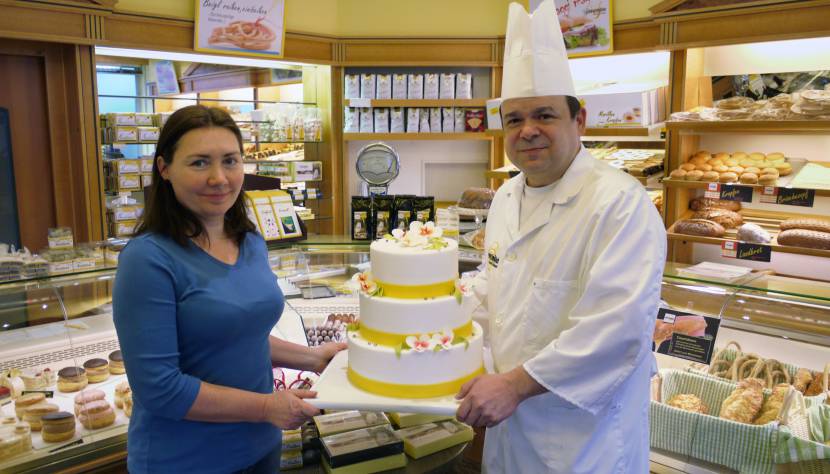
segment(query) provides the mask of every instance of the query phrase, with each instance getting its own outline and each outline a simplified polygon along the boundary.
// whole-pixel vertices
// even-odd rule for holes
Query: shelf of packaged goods
[[[199,97],[195,98],[191,97],[161,96],[149,96],[127,95],[103,94],[99,94],[98,98],[134,99],[149,100],[183,100],[199,102],[223,102],[240,103],[263,104],[281,104],[306,105],[317,106],[316,102],[277,101],[242,99],[231,99],[211,98]]]
[[[345,141],[380,140],[395,140],[400,141],[415,140],[419,141],[426,140],[431,140],[435,141],[444,140],[490,140],[492,137],[483,132],[467,132],[463,133],[344,133],[343,137]]]
[[[662,122],[649,127],[633,127],[601,128],[593,127],[587,128],[582,137],[583,141],[665,141],[660,132],[666,127]],[[489,136],[500,137],[504,136],[504,131],[500,129],[489,129],[484,132]]]
[[[702,181],[690,181],[671,179],[663,179],[662,182],[665,187],[675,188],[696,189],[707,189],[710,183]],[[754,193],[760,193],[767,186],[763,185],[738,183],[729,183],[733,185],[750,187],[754,188]],[[815,193],[815,196],[830,196],[830,189],[814,189]],[[775,185],[777,187],[789,187],[785,184],[780,182]]]
[[[768,245],[772,248],[772,252],[777,252],[830,258],[830,250],[781,245],[777,244],[777,235],[780,230],[780,223],[789,218],[804,218],[815,217],[806,215],[745,209],[738,212],[742,215],[744,223],[752,223],[758,225],[771,234],[772,240]],[[713,237],[676,233],[674,230],[677,223],[673,223],[667,230],[669,240],[703,243],[721,246],[723,242],[732,241],[737,242],[737,229],[727,229],[723,237]],[[680,219],[690,219],[693,215],[693,211],[688,211]]]
[[[830,133],[830,120],[804,120],[782,121],[749,121],[741,120],[739,121],[672,121],[666,122],[666,130],[699,133],[764,133],[787,134],[823,134]]]
[[[301,140],[283,141],[269,141],[247,140],[243,140],[243,143],[258,144],[292,144],[296,143],[311,144],[321,143],[323,142],[318,140],[316,141],[305,141]]]
[[[430,107],[486,107],[486,99],[370,99],[370,107],[421,107],[419,108]],[[351,99],[345,99],[344,102],[346,106],[350,105]]]
[[[243,162],[245,164],[281,164],[295,162],[301,162],[305,160],[260,160],[244,159]]]

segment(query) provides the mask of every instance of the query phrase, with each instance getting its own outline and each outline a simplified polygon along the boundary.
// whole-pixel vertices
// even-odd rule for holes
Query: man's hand
[[[334,356],[339,352],[347,348],[347,343],[341,342],[331,342],[312,348],[315,360],[312,370],[315,372],[322,373]]]
[[[545,388],[540,385],[524,371],[521,366],[505,374],[492,374],[482,375],[471,380],[463,385],[456,398],[462,400],[456,415],[458,420],[475,427],[492,427],[511,416],[521,402],[528,398],[546,392]]]
[[[282,429],[295,429],[299,427],[314,416],[320,413],[319,409],[307,403],[303,399],[316,397],[316,392],[307,390],[286,390],[275,392],[265,405],[265,412],[263,418],[272,424]]]

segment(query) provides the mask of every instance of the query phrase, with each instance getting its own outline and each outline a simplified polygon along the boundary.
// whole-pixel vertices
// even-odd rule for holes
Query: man
[[[648,417],[649,379],[655,368],[651,345],[666,249],[665,231],[660,217],[641,185],[631,177],[593,158],[581,145],[580,136],[585,130],[586,114],[576,99],[553,0],[546,0],[530,18],[519,4],[511,4],[507,30],[501,111],[507,155],[522,172],[499,188],[490,209],[486,232],[486,267],[473,283],[475,293],[486,313],[495,373],[475,378],[462,387],[457,418],[472,425],[487,427],[483,463],[485,472],[526,473],[648,473]]]

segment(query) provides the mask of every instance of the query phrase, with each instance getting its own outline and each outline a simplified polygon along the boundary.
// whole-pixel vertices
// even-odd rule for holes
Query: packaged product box
[[[74,266],[73,262],[74,258],[74,251],[71,249],[54,249],[42,252],[41,255],[48,263],[48,270],[51,275],[66,273],[70,272],[74,270]]]
[[[449,209],[440,209],[436,209],[436,225],[442,228],[444,237],[451,238],[457,241],[459,237],[459,224],[460,218],[457,212]],[[397,425],[400,427],[405,427],[403,426]]]
[[[375,99],[392,99],[392,79],[391,74],[378,74],[376,80],[376,92]]]
[[[407,97],[409,99],[424,99],[424,74],[408,74]]]
[[[439,87],[440,89],[439,80],[440,82],[439,74],[435,73],[425,73],[424,76],[424,86],[423,99],[439,99]]]
[[[134,220],[138,219],[140,217],[143,206],[138,204],[130,204],[128,205],[119,205],[107,210],[109,219],[113,222],[120,222]]]
[[[135,113],[135,125],[140,126],[155,126],[155,115],[151,113]]]
[[[288,193],[284,191],[268,191],[270,198],[280,230],[282,238],[288,238],[299,237],[303,235],[296,209],[295,208]]]
[[[153,173],[154,158],[150,156],[148,157],[143,157],[139,160],[140,162],[140,166],[139,173]]]
[[[456,92],[455,88],[456,82],[456,75],[453,73],[443,73],[440,75],[439,96],[440,99],[456,99]]]
[[[385,235],[391,233],[392,214],[394,209],[394,197],[387,195],[378,195],[374,197],[373,207],[371,211],[372,219],[372,239],[377,239],[381,238]]]
[[[114,143],[129,142],[134,142],[138,141],[138,128],[134,126],[126,126],[119,125],[109,128],[109,141]]]
[[[246,199],[250,200],[252,209],[253,209],[257,223],[262,235],[265,240],[273,240],[281,238],[277,216],[272,206],[269,195],[263,191],[246,191]]]
[[[375,98],[376,90],[376,78],[375,74],[361,74],[360,79],[360,98],[373,99]]]
[[[87,249],[77,248],[79,249],[75,249],[74,256],[72,261],[73,267],[73,271],[82,271],[94,269],[96,266],[96,261],[95,256],[92,252]]]
[[[110,231],[112,236],[119,237],[127,237],[132,235],[137,224],[137,221],[133,220],[127,220],[129,221],[113,222],[110,223]]]
[[[472,99],[472,75],[469,73],[456,73],[456,77],[455,98],[460,99]]]
[[[392,98],[398,100],[403,99],[407,99],[407,74],[392,74]]]
[[[139,176],[141,176],[141,187],[144,188],[151,186],[152,182],[152,174],[145,174],[143,173]]]
[[[104,160],[104,166],[105,174],[110,175],[132,174],[141,173],[142,164],[141,160],[121,158],[117,159],[110,159]]]
[[[321,439],[323,458],[328,472],[355,472],[364,473],[390,469],[405,465],[405,459],[403,442],[388,425],[370,427],[328,436]],[[370,465],[364,464],[369,461],[376,461]],[[351,468],[341,470],[339,468]]]
[[[406,109],[407,113],[406,128],[406,133],[418,133],[420,124],[420,117],[421,109],[419,108],[412,107]]]
[[[108,187],[111,192],[133,191],[137,191],[141,189],[141,178],[140,174],[137,173],[133,174],[126,174],[110,175],[108,182]]]
[[[360,109],[352,107],[345,107],[344,122],[344,133],[358,133],[360,130]]]
[[[292,162],[293,170],[293,179],[295,182],[306,181],[318,181],[322,180],[322,161],[298,161]]]
[[[430,114],[428,108],[422,108],[419,113],[419,133],[431,133],[430,122]]]
[[[389,421],[385,414],[381,412],[374,412],[349,410],[312,417],[321,437],[325,437],[336,434],[359,429],[382,425],[389,425]]]
[[[471,427],[451,418],[450,420],[442,421],[404,428],[395,432],[403,440],[405,453],[414,459],[417,459],[456,445],[471,441],[474,437],[474,433]]]
[[[389,108],[374,108],[374,133],[389,133],[390,129],[389,124]]]
[[[106,124],[111,127],[118,126],[133,126],[137,125],[136,120],[136,114],[131,112],[125,112],[123,113],[110,113],[106,114]]]
[[[358,196],[352,196],[351,201],[351,213],[352,223],[351,230],[352,240],[371,240],[371,221],[372,199],[368,197]]]
[[[579,95],[587,114],[586,119],[586,126],[599,128],[608,127],[646,127],[665,120],[666,114],[665,110],[667,87],[656,87],[652,84],[635,84],[631,85],[613,85],[592,90]]]
[[[486,105],[487,127],[489,129],[499,130],[502,129],[501,112],[501,104],[502,100],[498,98],[496,99],[491,99],[487,100]]]
[[[412,219],[419,221],[424,224],[430,221],[435,222],[435,205],[433,196],[415,196],[412,200],[413,204],[412,213]]]
[[[463,133],[466,127],[466,123],[465,108],[454,108],[455,119],[454,124],[454,133]]]
[[[345,76],[344,95],[345,99],[352,99],[361,97],[360,92],[360,76],[355,74],[348,74]]]
[[[442,108],[441,111],[442,116],[441,125],[441,129],[443,133],[453,133],[455,124],[455,115],[454,108]]]
[[[413,426],[453,419],[453,415],[431,415],[412,413],[388,412],[387,415],[389,418],[397,428],[405,428]]]
[[[67,227],[48,228],[48,246],[50,250],[71,249],[74,247],[74,241],[72,229]]]
[[[399,107],[390,109],[390,133],[403,133],[406,131],[405,124],[406,122],[404,109]]]
[[[150,126],[146,127],[142,126],[137,127],[138,131],[138,141],[145,142],[156,142],[159,137],[160,130],[158,127]]]
[[[414,217],[414,195],[394,195],[394,206],[392,228],[407,231],[410,223]]]
[[[280,472],[290,470],[301,469],[303,466],[303,455],[301,449],[288,450],[283,447],[281,454],[280,465]]]
[[[465,132],[481,132],[485,131],[485,113],[484,109],[475,108],[465,109]]]
[[[429,125],[431,133],[442,133],[442,119],[441,108],[434,107],[429,109]]]
[[[359,133],[374,133],[374,117],[372,108],[360,108],[360,120]]]

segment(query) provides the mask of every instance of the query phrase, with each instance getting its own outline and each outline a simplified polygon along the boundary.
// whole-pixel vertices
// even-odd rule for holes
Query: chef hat
[[[501,98],[504,100],[512,98],[560,95],[576,96],[568,62],[567,54],[559,23],[554,0],[544,0],[532,14],[528,14],[519,3],[510,3],[506,35]]]

